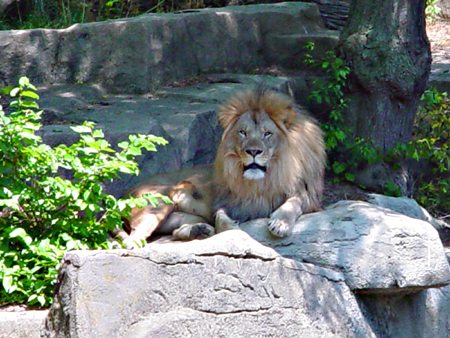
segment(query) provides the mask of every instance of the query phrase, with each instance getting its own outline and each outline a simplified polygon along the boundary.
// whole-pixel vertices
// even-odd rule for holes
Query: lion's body
[[[148,238],[153,233],[174,231],[174,237],[181,239],[189,239],[211,235],[214,231],[208,224],[215,224],[216,232],[236,227],[238,223],[257,218],[269,218],[269,231],[278,236],[287,236],[296,220],[302,214],[319,210],[321,205],[325,159],[325,154],[321,130],[314,119],[294,105],[291,99],[271,91],[252,91],[236,95],[228,103],[221,107],[219,119],[224,131],[214,164],[187,168],[177,172],[157,176],[133,188],[129,193],[134,196],[157,192],[171,196],[175,203],[171,206],[161,202],[157,208],[149,206],[143,209],[134,209],[130,217],[129,228],[132,240]]]

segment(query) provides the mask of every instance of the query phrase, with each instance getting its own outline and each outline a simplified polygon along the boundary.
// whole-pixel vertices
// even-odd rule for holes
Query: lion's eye
[[[265,131],[267,132],[264,132],[263,136],[265,137],[263,138],[270,138],[268,137],[272,136],[273,133],[269,131]]]
[[[239,132],[240,136],[241,136],[245,138],[247,136],[247,132],[244,130],[240,130]]]

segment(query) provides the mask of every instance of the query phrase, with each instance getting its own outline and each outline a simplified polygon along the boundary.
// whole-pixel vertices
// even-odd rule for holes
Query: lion
[[[275,236],[284,237],[289,235],[297,219],[303,214],[317,211],[321,209],[324,170],[326,159],[323,137],[323,133],[315,119],[295,104],[292,98],[268,89],[257,88],[252,90],[237,93],[220,107],[219,121],[224,131],[213,165],[201,165],[155,176],[134,187],[127,193],[132,196],[140,197],[147,193],[159,193],[170,196],[174,204],[167,204],[161,201],[157,206],[148,205],[144,208],[134,208],[124,227],[129,235],[125,235],[124,242],[130,248],[156,234],[172,234],[175,240],[188,240],[208,237],[226,230],[238,228],[240,223],[259,218],[268,218],[268,229]]]

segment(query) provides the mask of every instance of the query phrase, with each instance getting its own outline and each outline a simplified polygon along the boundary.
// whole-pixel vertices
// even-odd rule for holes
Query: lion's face
[[[277,149],[279,144],[280,130],[266,112],[261,112],[257,114],[250,112],[246,112],[240,116],[231,132],[235,139],[235,150],[242,164],[244,178],[248,180],[258,180],[263,178],[270,167],[272,157],[277,153]]]

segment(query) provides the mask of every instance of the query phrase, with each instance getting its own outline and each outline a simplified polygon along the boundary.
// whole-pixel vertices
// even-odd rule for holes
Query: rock
[[[274,248],[280,255],[299,261],[306,262],[340,271],[344,274],[346,282],[352,290],[362,293],[375,293],[388,294],[401,292],[408,293],[427,288],[444,286],[450,283],[450,268],[443,247],[436,230],[427,222],[401,215],[390,210],[364,202],[342,201],[321,212],[304,215],[300,218],[289,237],[281,239],[275,238],[269,234],[265,220],[257,220],[242,224],[240,227],[261,243]]]
[[[7,10],[8,6],[9,6],[16,0],[0,0],[0,16],[2,13],[3,15],[6,10]]]
[[[444,61],[440,60],[433,63],[431,67],[431,72],[428,85],[429,87],[433,87],[440,92],[445,92],[450,93],[450,65]],[[444,55],[444,60],[446,57]]]
[[[0,312],[0,338],[40,338],[40,330],[42,329],[44,320],[48,313],[48,311],[44,310],[38,311],[9,312]]]
[[[449,18],[450,20],[450,1],[448,0],[437,0],[432,3],[432,4],[437,7],[438,7],[440,11],[438,14],[441,17],[448,20]]]
[[[42,29],[0,32],[0,87],[15,84],[19,76],[27,75],[33,84],[65,84],[69,83],[100,84],[110,93],[147,93],[164,83],[188,79],[203,74],[222,72],[245,72],[268,66],[279,65],[294,67],[300,64],[298,50],[305,41],[336,41],[336,33],[325,29],[316,4],[291,2],[197,10],[181,13],[143,15],[133,18],[74,25],[66,29],[56,30]]]
[[[281,257],[273,250],[258,243],[240,230],[232,230],[205,240],[180,243],[153,243],[141,250],[91,251],[75,251],[65,254],[61,268],[54,301],[41,337],[97,337],[292,337],[296,336],[313,337],[376,337],[362,316],[354,296],[345,283],[340,273]]]
[[[436,218],[432,217],[426,209],[422,207],[413,199],[405,197],[392,197],[376,194],[369,194],[369,202],[376,205],[380,206],[384,208],[390,209],[396,212],[413,218],[425,221],[429,223],[438,231],[441,241],[446,242],[450,239],[450,226],[445,222]]]
[[[403,295],[393,295],[389,296],[383,295],[372,296],[368,295],[358,295],[357,297],[360,307],[375,333],[377,337],[391,337],[400,338],[423,337],[448,338],[450,330],[450,285],[442,288],[434,288],[421,291],[416,293]]]

